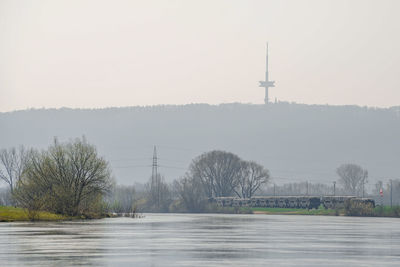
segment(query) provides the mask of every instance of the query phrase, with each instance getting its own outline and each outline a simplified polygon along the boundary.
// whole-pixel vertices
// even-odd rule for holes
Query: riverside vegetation
[[[20,220],[24,219],[35,220],[48,220],[70,218],[96,218],[105,216],[103,199],[112,186],[111,173],[107,162],[97,154],[96,148],[88,143],[85,138],[63,143],[59,143],[55,138],[53,143],[48,149],[43,151],[19,149],[2,150],[1,158],[5,171],[1,173],[1,178],[9,184],[10,190],[11,204],[19,208],[2,208],[0,220]],[[22,215],[21,210],[26,212],[26,216]]]
[[[379,207],[373,208],[347,204],[342,210],[320,208],[311,210],[297,209],[235,207],[218,207],[207,200],[213,197],[229,197],[250,198],[258,193],[268,193],[264,186],[271,181],[270,173],[265,167],[253,161],[247,161],[230,152],[216,150],[204,153],[193,159],[185,175],[169,184],[160,173],[149,179],[148,184],[131,186],[116,185],[112,177],[109,163],[97,153],[96,148],[87,142],[85,138],[80,138],[61,144],[57,139],[47,149],[42,151],[20,148],[4,149],[0,151],[0,162],[3,166],[0,170],[0,178],[9,185],[8,190],[0,191],[0,221],[41,220],[60,220],[82,218],[100,218],[122,214],[130,216],[139,212],[184,212],[207,213],[255,213],[278,214],[319,215],[376,216],[400,217],[400,207]],[[337,170],[343,188],[336,188],[337,192],[345,194],[358,194],[364,190],[364,185],[367,181],[368,172],[355,164],[343,164]],[[293,183],[274,187],[274,193],[293,195],[298,194],[306,187],[308,192],[318,195],[326,195],[331,189],[328,185],[305,183]]]

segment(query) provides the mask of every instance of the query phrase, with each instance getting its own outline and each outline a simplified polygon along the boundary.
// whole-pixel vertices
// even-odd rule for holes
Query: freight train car
[[[326,209],[339,209],[344,208],[345,202],[350,200],[356,198],[355,196],[322,196],[321,199],[321,203],[324,207]]]
[[[375,203],[373,199],[365,198],[358,198],[354,196],[324,196],[320,197],[316,196],[257,196],[246,199],[234,197],[223,197],[211,198],[210,201],[215,203],[219,206],[224,207],[254,207],[277,208],[290,208],[313,209],[317,209],[321,204],[327,209],[339,209],[344,208],[346,201],[352,201],[352,203],[358,203],[366,205],[370,205],[374,207]]]

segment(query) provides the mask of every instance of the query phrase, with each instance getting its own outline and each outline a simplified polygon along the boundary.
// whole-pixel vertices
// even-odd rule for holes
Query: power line
[[[167,149],[175,150],[190,151],[197,151],[197,149],[190,148],[178,147],[166,145],[157,145],[160,147]]]
[[[188,168],[185,168],[173,166],[158,165],[159,167],[173,169],[178,169],[185,170]]]
[[[136,158],[128,158],[114,159],[108,160],[111,162],[127,161],[143,160],[148,160],[152,159],[148,157],[143,157],[139,158],[140,157]]]
[[[290,173],[299,174],[299,173],[307,175],[327,175],[331,176],[333,174],[329,172],[319,171],[304,171],[292,170],[274,169],[268,169],[273,173]]]
[[[151,167],[154,165],[128,165],[124,166],[117,166],[113,168],[129,168],[144,167],[149,168],[147,167]],[[157,164],[157,167],[165,168],[170,169],[176,169],[187,170],[187,168],[175,166],[170,166]]]
[[[152,166],[150,165],[129,165],[125,166],[118,166],[112,167],[117,169],[124,168],[134,168],[141,167],[145,167],[147,168]]]
[[[182,161],[170,159],[162,158],[159,157],[158,159],[162,161],[172,162],[185,164],[187,163]]]

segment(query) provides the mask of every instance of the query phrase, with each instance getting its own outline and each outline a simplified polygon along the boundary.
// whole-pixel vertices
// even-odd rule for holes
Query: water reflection
[[[369,266],[374,265],[383,266],[397,266],[400,259],[400,231],[397,219],[385,218],[368,218],[260,215],[161,214],[148,214],[145,218],[139,219],[124,218],[54,223],[0,223],[0,265],[9,266],[29,265],[34,266],[170,266],[220,266],[224,265],[245,266],[285,265],[308,266]]]

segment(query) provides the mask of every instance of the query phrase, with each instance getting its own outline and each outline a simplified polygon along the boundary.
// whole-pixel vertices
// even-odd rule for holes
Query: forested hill
[[[336,179],[335,169],[342,163],[356,163],[367,169],[370,175],[370,184],[376,179],[400,178],[400,107],[384,109],[349,106],[309,105],[281,103],[267,105],[227,104],[219,105],[195,104],[180,106],[163,106],[90,109],[51,109],[29,110],[0,113],[0,148],[22,144],[29,147],[43,148],[48,146],[55,135],[62,141],[85,135],[89,141],[97,146],[100,153],[111,162],[115,176],[120,183],[127,184],[146,181],[151,173],[153,145],[157,145],[159,160],[159,171],[170,181],[184,174],[192,158],[207,150],[220,149],[232,152],[247,160],[255,160],[268,168],[277,183],[295,181],[330,182]]]

